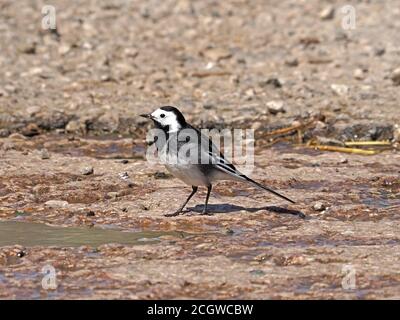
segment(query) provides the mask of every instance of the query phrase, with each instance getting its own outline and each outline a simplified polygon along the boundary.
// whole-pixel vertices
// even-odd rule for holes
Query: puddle
[[[400,205],[400,201],[397,194],[388,191],[382,188],[377,189],[365,187],[360,187],[360,199],[361,203],[371,208],[379,208],[377,209],[392,207]]]
[[[96,228],[74,227],[54,227],[39,223],[8,221],[0,221],[0,246],[10,246],[18,244],[24,246],[49,246],[72,247],[78,247],[84,245],[96,247],[104,244],[115,243],[126,245],[131,245],[155,243],[160,241],[159,237],[167,235],[174,236],[178,238],[186,237],[185,233],[176,231],[162,232],[151,231],[139,232],[127,232],[115,230]]]

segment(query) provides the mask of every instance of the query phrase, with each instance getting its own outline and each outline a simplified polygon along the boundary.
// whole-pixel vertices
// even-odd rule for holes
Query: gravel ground
[[[132,133],[143,123],[137,117],[138,112],[152,110],[155,106],[167,104],[178,105],[194,123],[206,125],[246,123],[252,125],[257,118],[260,127],[291,123],[294,119],[321,112],[327,117],[349,125],[357,121],[372,123],[398,124],[400,119],[398,101],[399,75],[394,71],[399,68],[400,10],[396,0],[382,1],[274,1],[204,1],[193,3],[189,1],[61,1],[53,1],[57,14],[58,34],[41,29],[42,1],[25,1],[24,6],[14,1],[2,1],[0,15],[0,65],[2,72],[0,79],[0,127],[4,136],[9,131],[23,131],[29,135],[38,131],[55,130]],[[341,26],[344,15],[340,10],[344,4],[353,4],[356,11],[356,29],[345,31]],[[271,102],[283,101],[284,114],[270,115],[267,104]],[[332,19],[321,19],[321,11],[333,7],[335,13]]]
[[[119,230],[125,234],[140,232],[159,232],[156,238],[134,244],[114,244],[66,246],[61,239],[52,246],[0,245],[0,298],[92,298],[275,298],[335,298],[358,299],[400,298],[399,247],[400,171],[398,146],[400,118],[399,104],[400,66],[400,8],[396,0],[348,1],[198,1],[52,1],[57,13],[57,33],[41,29],[43,1],[20,1],[2,0],[0,6],[0,217],[4,221],[45,224],[73,228],[82,227],[90,238],[93,228]],[[163,215],[174,210],[190,190],[168,174],[163,167],[146,163],[144,141],[148,123],[136,115],[166,104],[178,105],[191,123],[203,127],[238,127],[256,129],[256,168],[251,176],[297,200],[297,205],[288,206],[276,198],[243,184],[223,182],[216,186],[210,201],[213,216],[200,216],[205,189],[189,203],[190,213],[172,219]],[[390,140],[393,148],[371,156],[323,152],[309,148],[304,144],[314,140],[340,144],[350,140]],[[300,132],[271,147],[269,132],[276,129],[311,122]],[[57,290],[45,290],[42,286],[42,267],[53,265],[57,275]],[[342,29],[342,6],[349,4],[356,9],[356,29]],[[344,289],[347,270],[355,271],[355,287]],[[33,230],[26,236],[39,237]]]

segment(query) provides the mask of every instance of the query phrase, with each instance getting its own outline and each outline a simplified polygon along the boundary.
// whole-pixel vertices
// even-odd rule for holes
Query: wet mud
[[[399,297],[400,277],[398,268],[400,260],[399,214],[400,210],[399,153],[387,151],[372,156],[352,155],[330,152],[318,152],[288,144],[256,149],[254,177],[296,200],[296,205],[288,205],[270,195],[241,183],[221,182],[215,186],[210,202],[211,216],[201,216],[206,190],[200,190],[190,203],[185,214],[174,218],[167,218],[163,215],[176,209],[191,190],[169,175],[162,166],[149,164],[144,158],[143,144],[136,145],[135,140],[87,138],[71,141],[61,136],[40,136],[27,139],[0,138],[1,151],[0,188],[0,288],[1,298],[228,298],[323,298],[370,299]],[[42,289],[43,267],[48,265],[55,267],[58,287],[54,290]],[[357,287],[344,290],[342,282],[347,273],[345,265],[355,269]],[[43,140],[49,157],[42,158]],[[89,174],[81,169],[89,166],[94,170]],[[3,148],[12,143],[13,148]],[[292,162],[297,165],[287,167]]]

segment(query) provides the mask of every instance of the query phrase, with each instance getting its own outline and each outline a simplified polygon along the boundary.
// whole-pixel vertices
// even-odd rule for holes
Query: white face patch
[[[181,127],[177,120],[177,118],[174,112],[162,110],[163,109],[156,109],[151,115],[155,121],[159,123],[162,126],[169,126],[169,132],[174,132],[178,131]]]

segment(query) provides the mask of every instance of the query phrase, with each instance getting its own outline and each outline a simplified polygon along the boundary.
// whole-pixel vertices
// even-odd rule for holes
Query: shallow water
[[[0,246],[20,245],[25,246],[51,246],[76,247],[85,245],[92,246],[97,246],[109,243],[116,243],[126,245],[132,245],[154,243],[160,241],[159,237],[169,235],[180,237],[185,237],[184,233],[175,231],[165,232],[148,231],[142,232],[127,232],[115,230],[97,228],[73,227],[59,227],[49,226],[45,224],[28,222],[8,221],[0,221]]]

